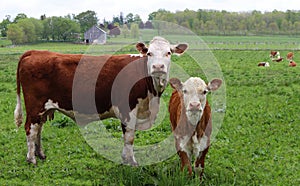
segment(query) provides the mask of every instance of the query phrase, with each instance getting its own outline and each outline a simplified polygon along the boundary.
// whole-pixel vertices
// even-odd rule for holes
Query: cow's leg
[[[186,152],[182,151],[178,151],[178,154],[181,160],[181,171],[183,171],[185,166],[187,166],[190,177],[192,174],[192,169],[190,161],[188,156]]]
[[[201,181],[204,171],[205,158],[207,153],[209,149],[209,147],[208,147],[202,152],[200,152],[196,160],[195,165],[195,170],[196,174],[200,176],[200,179]]]
[[[36,140],[35,144],[36,146],[35,153],[39,158],[43,160],[46,159],[46,155],[44,153],[42,149],[41,138],[41,136],[43,124],[40,124],[38,127],[37,139]]]
[[[39,125],[38,123],[32,124],[28,118],[25,124],[25,127],[27,139],[27,148],[28,146],[27,161],[30,163],[32,163],[36,165],[37,161],[36,163],[35,153],[36,147],[37,136],[39,129]]]
[[[123,124],[122,125],[124,137],[124,145],[122,155],[123,163],[125,164],[129,164],[133,166],[138,166],[138,164],[135,159],[133,151],[133,146],[135,131],[135,129],[132,129],[128,127],[124,127],[126,126]]]

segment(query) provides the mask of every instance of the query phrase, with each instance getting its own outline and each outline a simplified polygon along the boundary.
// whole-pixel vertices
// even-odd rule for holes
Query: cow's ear
[[[178,90],[178,91],[182,89],[182,84],[180,80],[176,78],[171,78],[169,81],[170,84],[172,88]]]
[[[214,91],[218,89],[221,85],[222,84],[222,80],[220,79],[214,79],[208,83],[207,89],[210,91]]]
[[[148,48],[146,47],[144,43],[137,43],[136,45],[136,49],[142,54],[146,54],[148,52]]]
[[[184,53],[187,49],[188,48],[188,44],[184,43],[180,44],[179,44],[172,47],[171,48],[172,53],[174,53],[180,55]]]

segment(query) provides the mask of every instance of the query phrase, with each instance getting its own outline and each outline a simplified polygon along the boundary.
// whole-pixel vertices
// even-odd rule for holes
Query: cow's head
[[[171,78],[170,81],[171,86],[178,91],[180,96],[183,103],[182,105],[185,109],[187,118],[191,124],[196,125],[200,120],[203,114],[204,109],[206,104],[206,96],[208,92],[217,90],[221,85],[223,80],[219,79],[213,79],[210,83],[209,81],[208,85],[200,78],[196,77],[192,77],[183,83],[178,79],[176,78]]]
[[[137,50],[142,54],[147,56],[148,57],[147,64],[148,73],[153,79],[156,90],[160,92],[163,91],[167,84],[169,77],[169,73],[171,60],[171,56],[173,53],[178,55],[183,54],[186,49],[188,48],[188,44],[182,44],[172,45],[165,39],[161,37],[154,37],[152,41],[149,43],[149,47],[148,48],[142,43],[138,43],[136,46]]]

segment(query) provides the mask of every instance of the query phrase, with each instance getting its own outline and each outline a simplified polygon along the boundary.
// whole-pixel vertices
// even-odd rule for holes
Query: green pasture
[[[300,67],[290,68],[286,60],[278,63],[269,60],[269,49],[278,48],[283,57],[290,51],[295,51],[295,60],[300,66],[300,55],[299,48],[300,38],[277,37],[217,37],[207,36],[200,38],[207,42],[220,66],[225,80],[226,92],[226,106],[224,119],[216,138],[212,144],[206,160],[205,174],[201,185],[292,185],[300,185],[300,116],[299,112],[300,98]],[[115,163],[105,158],[94,150],[85,140],[78,126],[65,116],[56,112],[54,121],[48,121],[44,126],[42,137],[43,147],[48,159],[44,161],[38,160],[38,166],[29,165],[26,161],[27,146],[23,126],[17,131],[14,122],[13,113],[16,102],[16,68],[20,55],[27,50],[33,49],[48,50],[65,53],[108,53],[118,52],[134,53],[134,45],[128,45],[124,48],[124,43],[135,43],[129,39],[121,42],[116,38],[111,38],[106,45],[91,47],[86,45],[59,43],[42,43],[19,46],[12,46],[8,44],[0,48],[0,185],[115,185],[119,186],[128,185],[179,185],[200,185],[198,177],[190,177],[185,173],[180,171],[179,157],[175,154],[163,161],[154,164],[137,167],[132,167]],[[146,145],[158,143],[166,138],[171,134],[170,123],[167,115],[162,122],[151,130],[145,131],[136,131],[135,145]],[[192,76],[199,76],[205,78],[201,68],[193,62],[188,54],[178,57],[174,55],[173,60],[175,64],[181,67]],[[121,137],[122,133],[119,121],[114,119],[109,119],[103,122],[106,130],[117,140],[122,141]],[[192,42],[190,49],[194,51],[199,43],[190,40],[189,36],[182,36],[179,41]],[[170,86],[162,96],[163,101],[167,104],[171,93]],[[271,66],[269,68],[257,67],[259,61],[269,61]],[[253,46],[247,43],[255,43]]]

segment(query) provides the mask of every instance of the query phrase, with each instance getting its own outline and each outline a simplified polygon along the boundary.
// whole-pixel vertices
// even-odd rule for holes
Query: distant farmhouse
[[[97,26],[95,25],[92,27],[84,33],[84,39],[85,43],[89,44],[90,43],[101,44],[105,44],[106,42],[107,37],[107,33],[103,30]]]

